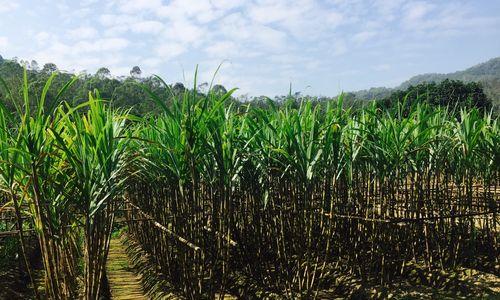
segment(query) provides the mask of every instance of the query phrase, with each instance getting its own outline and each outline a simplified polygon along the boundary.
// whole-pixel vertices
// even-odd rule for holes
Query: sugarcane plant
[[[21,102],[3,83],[4,90],[17,111],[11,113],[2,104],[0,114],[2,162],[1,167],[2,190],[9,196],[16,211],[21,246],[24,250],[22,219],[21,213],[29,215],[38,237],[45,274],[45,291],[49,299],[75,299],[79,293],[77,278],[81,275],[77,266],[83,258],[83,294],[86,299],[96,299],[101,292],[116,201],[120,198],[127,176],[124,171],[134,159],[127,156],[128,133],[126,123],[128,113],[113,109],[101,99],[98,92],[89,95],[88,101],[74,107],[60,100],[63,94],[76,79],[69,82],[60,89],[50,103],[46,103],[48,93],[56,73],[51,75],[44,86],[39,99],[33,99],[29,93],[27,75],[25,70]],[[29,209],[21,212],[21,203],[26,203]],[[26,268],[30,270],[29,261],[25,258]]]
[[[248,297],[277,293],[288,298],[321,297],[320,290],[327,289],[333,277],[343,274],[384,283],[408,271],[410,267],[420,263],[430,270],[437,267],[441,269],[474,262],[474,251],[489,255],[491,261],[498,251],[494,229],[497,225],[498,193],[498,122],[490,115],[474,110],[464,111],[458,118],[454,108],[432,108],[427,104],[403,102],[391,110],[381,109],[374,103],[359,110],[344,108],[341,96],[337,102],[315,107],[306,100],[296,106],[286,104],[279,108],[270,100],[265,109],[245,104],[238,108],[226,103],[229,96],[214,93],[200,94],[194,89],[169,98],[170,104],[152,93],[148,93],[164,112],[159,117],[151,116],[139,125],[133,151],[143,157],[137,165],[141,173],[128,187],[127,194],[131,209],[129,227],[131,233],[156,260],[161,269],[181,294],[189,298],[213,298],[226,292]],[[146,215],[155,221],[132,222]]]
[[[121,195],[127,176],[124,172],[127,165],[127,144],[129,140],[126,129],[126,113],[111,109],[100,97],[98,91],[94,94],[89,93],[89,101],[81,105],[87,111],[79,113],[78,108],[65,110],[61,106],[59,110],[62,120],[52,132],[54,136],[58,146],[65,155],[65,160],[73,175],[72,181],[76,190],[74,202],[83,223],[84,249],[84,299],[95,299],[99,297],[105,273],[105,268],[114,216],[115,203]]]
[[[124,208],[129,236],[148,256],[148,265],[154,263],[163,279],[145,278],[145,286],[156,291],[162,290],[161,282],[170,282],[164,295],[173,293],[189,299],[212,299],[230,294],[245,298],[329,298],[331,286],[349,278],[384,284],[419,267],[432,271],[477,264],[486,259],[490,265],[498,264],[498,215],[500,156],[498,117],[477,109],[437,108],[424,103],[403,101],[392,109],[379,108],[375,102],[360,109],[344,107],[343,96],[327,104],[314,105],[307,100],[277,104],[268,99],[265,109],[252,103],[239,104],[230,99],[234,90],[200,92],[195,85],[182,93],[174,92],[160,77],[156,78],[168,95],[167,100],[143,87],[160,112],[140,118],[131,116],[128,111],[116,109],[96,91],[89,92],[88,101],[75,106],[61,100],[71,81],[47,101],[54,74],[49,78],[39,97],[32,96],[25,72],[20,98],[1,80],[4,98],[13,103],[14,113],[0,104],[0,183],[2,194],[15,208],[20,241],[26,268],[31,268],[24,249],[23,226],[31,225],[35,228],[40,245],[45,273],[45,291],[50,299],[74,299],[80,291],[85,299],[97,299],[102,293],[109,244],[116,208]],[[83,279],[80,290],[78,284],[80,275]]]
[[[11,194],[16,210],[20,207],[19,202],[27,203],[29,209],[28,213],[32,218],[34,228],[37,233],[40,246],[45,273],[45,288],[47,296],[53,299],[70,299],[76,297],[76,258],[75,254],[77,249],[75,228],[70,225],[75,224],[76,220],[71,204],[73,188],[71,184],[70,175],[65,167],[64,153],[58,150],[52,133],[60,120],[61,115],[55,110],[56,106],[46,104],[47,94],[53,79],[57,74],[52,74],[47,81],[42,91],[39,99],[33,99],[29,93],[27,74],[25,69],[21,102],[8,90],[6,94],[17,110],[8,124],[9,128],[4,128],[9,134],[3,142],[11,146],[3,153],[10,159],[4,162],[4,181]],[[55,104],[64,92],[74,81],[73,79],[61,88],[54,99]],[[8,114],[4,108],[3,113]]]

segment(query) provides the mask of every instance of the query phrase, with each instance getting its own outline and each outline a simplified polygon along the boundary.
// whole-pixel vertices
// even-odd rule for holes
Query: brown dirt
[[[137,300],[148,299],[145,295],[141,285],[141,277],[133,272],[129,265],[129,263],[127,255],[122,244],[118,238],[113,238],[110,243],[110,247],[107,265],[107,275],[112,299],[125,300]]]

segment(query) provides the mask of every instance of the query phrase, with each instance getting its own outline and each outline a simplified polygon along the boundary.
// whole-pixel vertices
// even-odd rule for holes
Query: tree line
[[[143,76],[140,66],[134,66],[131,70],[129,76],[113,76],[108,68],[103,67],[98,69],[94,74],[84,73],[79,75],[67,94],[65,101],[75,104],[83,103],[87,96],[89,91],[99,90],[102,98],[111,102],[114,107],[130,109],[132,114],[141,116],[157,113],[157,108],[148,100],[148,95],[140,85],[145,86],[153,92],[169,102],[176,96],[181,95],[188,88],[181,82],[163,85],[160,79],[154,76]],[[396,107],[399,102],[404,102],[408,107],[420,102],[426,102],[433,106],[466,107],[476,107],[483,110],[491,110],[492,102],[484,92],[482,84],[477,82],[466,83],[456,80],[445,80],[439,83],[426,82],[415,85],[411,85],[405,89],[372,88],[364,91],[343,93],[344,105],[355,109],[368,105],[372,101],[376,101],[379,108],[387,108]],[[40,67],[38,63],[34,60],[30,62],[16,59],[3,59],[0,55],[0,76],[14,93],[21,94],[23,68],[26,68],[30,84],[29,88],[34,94],[41,89],[52,73],[56,72],[61,73],[54,79],[53,86],[59,89],[76,74],[59,70],[55,63],[47,63]],[[338,96],[314,96],[304,95],[300,92],[294,92],[290,89],[288,95],[279,95],[274,97],[241,95],[236,97],[232,96],[230,100],[235,106],[251,103],[255,106],[264,108],[270,105],[299,107],[300,102],[306,99],[317,105],[325,106],[332,101],[336,101]],[[197,86],[197,93],[203,96],[205,91],[209,88],[207,83],[202,83]],[[223,85],[215,84],[211,89],[223,95],[227,90]],[[46,106],[50,106],[56,95],[52,91],[48,91]]]

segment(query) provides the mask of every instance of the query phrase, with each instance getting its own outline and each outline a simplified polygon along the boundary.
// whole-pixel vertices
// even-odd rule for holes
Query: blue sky
[[[191,84],[196,63],[200,69],[200,81],[209,81],[218,65],[224,63],[215,81],[229,88],[239,87],[239,94],[266,95],[287,94],[290,81],[294,91],[315,95],[335,95],[342,91],[358,90],[375,86],[395,86],[414,75],[429,72],[449,72],[459,70],[500,55],[500,0],[450,1],[354,0],[285,0],[263,1],[219,0],[111,0],[107,1],[85,0],[80,1],[48,0],[0,0],[0,55],[6,58],[35,59],[40,64],[53,61],[60,69],[79,72],[85,70],[92,73],[101,66],[108,67],[114,75],[126,75],[134,64],[140,66],[144,75],[159,74],[169,82],[179,81]]]

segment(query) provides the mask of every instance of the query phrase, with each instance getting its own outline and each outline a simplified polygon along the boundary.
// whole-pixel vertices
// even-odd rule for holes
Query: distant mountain
[[[446,79],[454,80],[458,80],[466,82],[472,82],[470,81],[481,82],[486,82],[500,79],[500,57],[499,57],[488,60],[488,61],[474,66],[462,71],[458,71],[453,73],[442,74],[436,73],[431,73],[414,76],[407,81],[403,82],[397,89],[405,89],[412,85],[416,85],[420,83],[427,82],[436,82],[438,83]]]
[[[494,105],[498,108],[500,107],[500,57],[497,57],[480,64],[471,67],[465,70],[446,74],[432,73],[417,75],[404,82],[400,85],[393,89],[380,87],[353,92],[356,99],[370,100],[375,99],[380,99],[389,96],[393,90],[405,90],[411,85],[417,85],[424,82],[434,82],[438,83],[447,79],[454,80],[458,80],[466,82],[478,82],[482,83],[485,93],[492,101]]]

